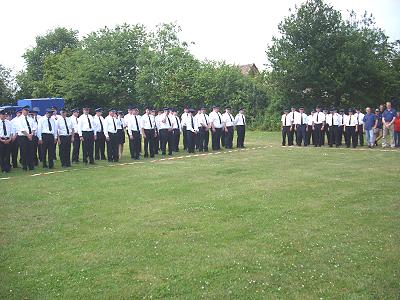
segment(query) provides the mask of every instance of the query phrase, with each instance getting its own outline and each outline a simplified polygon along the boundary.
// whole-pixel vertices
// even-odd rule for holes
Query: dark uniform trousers
[[[51,168],[55,167],[54,166],[54,159],[55,159],[54,155],[55,151],[53,151],[54,149],[55,140],[54,139],[54,135],[52,134],[43,133],[42,136],[42,148],[43,166],[44,166]],[[48,163],[47,165],[47,161],[48,159]]]
[[[159,153],[160,147],[160,135],[158,130],[156,128],[155,132],[154,145],[154,153],[157,154]]]
[[[356,134],[357,136],[356,141],[358,144],[358,139],[359,141],[359,145],[362,146],[364,145],[364,140],[363,125],[361,124],[359,125],[355,125],[357,126],[357,130]]]
[[[296,143],[299,147],[303,143],[304,146],[306,146],[308,145],[307,140],[306,130],[307,126],[306,124],[301,124],[303,125],[297,125],[296,132]]]
[[[75,133],[74,136],[73,148],[72,153],[72,162],[78,162],[79,160],[79,153],[81,141],[80,142],[79,134],[77,133]]]
[[[17,168],[18,166],[18,154],[20,146],[19,140],[18,137],[10,144],[11,146],[11,150],[12,164],[13,168]],[[21,159],[20,160],[21,162]]]
[[[60,139],[60,143],[59,147],[60,151],[60,157],[61,165],[66,167],[70,167],[71,165],[71,135],[63,135],[59,137]]]
[[[202,151],[206,152],[208,151],[209,135],[209,130],[203,127],[199,127],[199,131],[198,133],[200,140],[200,142],[199,151],[204,152]]]
[[[35,169],[34,168],[34,163],[33,159],[34,155],[33,150],[33,141],[31,141],[25,136],[18,136],[17,139],[20,150],[20,153],[21,163],[25,171],[28,167],[31,170]]]
[[[82,143],[83,153],[83,161],[84,163],[88,163],[88,158],[90,163],[94,163],[94,135],[93,131],[83,131],[82,134],[83,139],[84,139]]]
[[[187,135],[188,151],[190,153],[194,153],[195,151],[195,142],[197,134],[191,131],[187,131]]]
[[[118,162],[119,158],[118,159],[119,153],[119,138],[118,133],[112,133],[108,132],[109,138],[110,139],[106,142],[107,144],[107,153],[108,161],[111,162]]]
[[[178,152],[179,150],[180,134],[180,129],[173,129],[174,145],[174,151]]]
[[[1,171],[4,172],[9,172],[11,168],[10,161],[10,155],[11,147],[11,143],[7,144],[0,142],[0,161]],[[1,140],[10,140],[10,138],[1,138]]]
[[[234,127],[232,126],[226,127],[227,129],[227,131],[225,131],[225,148],[228,149],[232,149],[233,147],[233,143]]]
[[[342,141],[344,133],[343,131],[344,127],[343,124],[342,126],[338,126],[337,133],[337,140],[336,138],[337,143],[336,146],[340,146],[342,145]]]
[[[168,154],[171,155],[172,155],[173,147],[173,133],[167,129],[161,129],[159,130],[160,136],[160,140],[162,155],[164,155],[166,154],[166,150],[167,144],[168,142]],[[188,130],[187,133],[189,132]]]
[[[286,144],[286,138],[287,136],[289,142],[290,137],[290,132],[291,126],[282,126],[282,146],[285,146]]]
[[[356,126],[346,126],[345,131],[345,140],[347,148],[350,148],[351,143],[354,149],[357,145],[357,137]]]
[[[324,124],[315,124],[314,127],[314,135],[315,141],[314,145],[318,147],[320,147],[322,145],[323,135],[323,131],[321,130],[323,125]]]
[[[338,126],[336,125],[331,125],[333,126],[329,126],[329,139],[328,143],[330,147],[332,147],[334,143],[337,147],[338,145]]]
[[[154,157],[155,153],[155,144],[156,140],[155,135],[155,130],[153,129],[144,129],[144,132],[146,136],[144,139],[144,156],[147,157],[149,156],[149,151],[150,153],[150,157]]]
[[[212,150],[220,150],[221,148],[221,143],[220,145],[221,139],[221,134],[223,130],[221,129],[223,128],[215,128],[215,133],[213,130],[212,133]]]
[[[105,160],[105,144],[106,140],[105,136],[103,132],[97,132],[96,135],[97,136],[95,142],[95,159],[97,160],[102,159],[100,160]]]
[[[245,131],[245,125],[238,125],[236,126],[237,134],[237,148],[242,148],[244,147]]]
[[[133,131],[132,129],[131,133],[133,138],[133,140],[130,139],[131,145],[130,150],[131,158],[135,159],[139,159],[139,157],[141,150],[141,136],[139,131]]]
[[[133,146],[134,148],[133,144],[133,140],[130,139],[129,131],[127,130],[126,132],[128,136],[129,140],[128,138],[129,144],[129,148],[131,159],[134,159],[133,153],[134,154]]]
[[[223,147],[225,147],[225,143],[226,139],[225,137],[226,133],[223,128],[221,128],[220,141],[220,145]]]
[[[199,150],[200,149],[201,139],[200,141],[200,136],[199,134],[195,134],[195,149]],[[199,130],[200,128],[201,127],[196,128]]]
[[[287,134],[288,136],[288,145],[291,146],[293,145],[294,141],[294,133],[295,135],[294,125],[292,126],[288,126],[293,130],[288,130]]]
[[[184,126],[182,128],[183,142],[184,150],[187,150],[187,128],[188,127]]]
[[[33,149],[34,155],[34,165],[38,166],[39,161],[42,161],[42,149],[41,145],[38,144],[38,140],[39,140],[37,136],[33,136],[32,141],[33,139],[33,143],[34,151]]]
[[[307,129],[306,133],[307,139],[307,145],[309,145],[314,144],[314,133],[312,129],[312,125],[307,125]]]

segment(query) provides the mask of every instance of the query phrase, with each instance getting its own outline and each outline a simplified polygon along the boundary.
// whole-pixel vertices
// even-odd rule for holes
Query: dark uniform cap
[[[169,108],[168,107],[164,107],[163,110],[164,111],[169,111]]]
[[[61,110],[60,108],[60,113],[67,112],[67,109],[66,108],[62,108]]]
[[[0,115],[5,115],[6,113],[6,111],[4,110],[0,110]]]
[[[46,113],[53,113],[54,110],[52,108],[48,108],[47,110],[46,108]]]
[[[115,112],[117,111],[113,108],[111,108],[107,111],[111,112]]]
[[[22,108],[18,108],[14,111],[17,113],[22,111]]]
[[[104,110],[101,108],[97,108],[96,107],[95,112],[101,112]]]
[[[71,110],[71,113],[79,112],[79,109],[77,108],[75,108]]]
[[[289,112],[289,109],[284,109],[284,112]]]
[[[118,114],[122,114],[124,112],[122,110],[118,110],[117,112]]]
[[[231,107],[230,106],[226,106],[225,109],[231,109]]]
[[[51,109],[53,110],[57,110],[57,107],[56,106],[52,106]]]
[[[28,112],[30,108],[28,104],[27,106],[22,107],[21,111],[22,110],[28,110]]]
[[[215,108],[220,108],[220,106],[218,105],[214,105],[212,106],[213,110]]]

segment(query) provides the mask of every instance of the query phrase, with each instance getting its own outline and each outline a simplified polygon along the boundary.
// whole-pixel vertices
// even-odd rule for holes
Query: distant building
[[[247,75],[256,76],[254,75],[259,75],[260,73],[258,69],[254,63],[252,64],[248,64],[239,66],[240,70],[241,70],[242,74]]]

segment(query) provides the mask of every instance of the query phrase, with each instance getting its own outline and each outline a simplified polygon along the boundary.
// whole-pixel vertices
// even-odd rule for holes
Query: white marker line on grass
[[[0,180],[8,180],[12,177],[6,177],[4,178],[0,178]]]

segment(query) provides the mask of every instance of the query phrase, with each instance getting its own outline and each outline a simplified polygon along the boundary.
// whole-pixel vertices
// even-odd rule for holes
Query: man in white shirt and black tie
[[[294,121],[298,113],[295,107],[292,107],[290,112],[289,115],[292,122],[291,125],[291,129],[288,133],[288,144],[289,146],[293,146],[295,139],[297,140],[297,134]]]
[[[321,109],[318,105],[316,108],[316,111],[313,116],[313,128],[315,140],[314,146],[317,147],[321,147],[322,143],[324,126],[325,124],[325,115],[322,111],[321,113]]]
[[[342,142],[344,133],[344,123],[345,113],[344,109],[340,109],[339,112],[339,123],[337,131],[337,134],[336,147],[341,146],[342,146]]]
[[[282,146],[286,146],[286,136],[288,139],[289,141],[290,132],[292,129],[292,125],[293,121],[290,115],[289,116],[289,111],[288,109],[284,109],[284,112],[281,117],[281,123],[282,141]]]
[[[15,125],[17,130],[17,139],[20,149],[20,156],[22,165],[24,171],[30,170],[34,170],[34,155],[33,151],[34,147],[33,142],[33,136],[35,135],[33,119],[28,116],[29,112],[29,106],[25,106],[22,110],[22,114],[18,118]]]
[[[225,133],[225,148],[228,149],[232,149],[233,147],[234,124],[234,119],[231,113],[231,107],[227,106],[229,107],[226,107],[225,112],[222,116],[223,125]]]
[[[194,153],[195,151],[195,144],[196,136],[198,132],[198,126],[196,118],[194,118],[193,114],[197,112],[195,111],[197,110],[191,109],[189,111],[189,117],[188,117],[186,125],[187,125],[187,137],[188,149],[188,153]]]
[[[0,110],[0,164],[1,170],[3,173],[7,173],[11,171],[10,157],[11,143],[12,129],[10,121],[6,119],[6,113],[4,110]]]
[[[211,129],[212,139],[212,150],[220,150],[221,148],[221,137],[223,125],[221,112],[220,114],[219,109],[221,108],[217,105],[213,105],[213,110],[209,115],[209,120]]]
[[[299,107],[299,112],[295,115],[294,124],[296,132],[296,142],[297,146],[301,146],[303,141],[303,146],[308,146],[307,141],[306,130],[307,132],[307,116],[304,112],[304,107]]]
[[[362,146],[364,145],[364,124],[363,120],[365,115],[361,112],[360,108],[357,107],[355,110],[356,110],[356,113],[354,115],[357,121],[357,126],[356,124],[357,130],[357,143],[359,140],[359,145]]]
[[[38,126],[38,135],[39,143],[42,147],[43,168],[47,168],[54,169],[54,146],[57,142],[57,126],[54,118],[52,118],[53,110],[47,108],[45,117],[40,119]],[[47,163],[48,160],[48,165]]]
[[[156,127],[155,118],[151,111],[149,107],[145,107],[145,113],[141,118],[142,125],[141,126],[142,135],[144,139],[144,156],[145,158],[149,157],[149,153],[150,151],[150,157],[154,159],[155,153],[155,136],[156,138],[155,127]]]
[[[105,153],[105,144],[106,140],[104,132],[104,119],[102,115],[103,111],[103,109],[98,107],[95,111],[95,115],[93,118],[94,121],[93,124],[96,130],[95,151],[95,155],[94,153],[95,160],[106,160]]]
[[[37,107],[34,107],[30,112],[30,116],[33,120],[34,122],[34,126],[36,129],[34,137],[33,135],[34,151],[34,162],[35,166],[38,166],[40,160],[41,161],[42,161],[41,154],[42,156],[42,152],[41,145],[38,144],[37,130],[38,124],[40,117],[38,114],[39,110]]]
[[[235,117],[235,118],[234,122],[236,127],[237,133],[237,148],[244,148],[245,132],[246,122],[244,112],[244,108],[240,108],[239,111],[239,112]]]
[[[182,128],[183,142],[184,150],[187,150],[186,130],[187,119],[189,116],[189,109],[188,107],[184,107],[184,112],[181,116],[181,124]]]
[[[13,134],[11,144],[11,159],[12,167],[14,168],[18,168],[18,153],[20,148],[18,140],[18,131],[20,120],[20,118],[19,118],[22,114],[22,108],[20,108],[15,111],[16,116],[10,120],[12,128]],[[11,113],[10,116],[12,116]]]
[[[357,119],[354,114],[354,111],[351,109],[349,109],[348,114],[344,119],[345,129],[344,127],[345,137],[346,146],[348,149],[352,145],[353,149],[357,147]]]
[[[330,112],[331,113],[327,115],[326,123],[328,124],[329,135],[329,139],[328,141],[329,147],[333,147],[333,143],[337,147],[339,147],[339,142],[338,129],[340,122],[340,116],[337,112],[336,108],[332,108]]]
[[[88,163],[88,159],[90,164],[94,164],[94,142],[97,138],[96,134],[96,130],[94,126],[94,121],[93,116],[89,114],[89,107],[83,107],[83,114],[79,117],[78,122],[78,131],[80,139],[82,143],[83,153],[83,161],[86,165]]]
[[[107,148],[107,152],[108,162],[118,162],[119,160],[119,138],[118,134],[117,121],[115,115],[117,110],[113,109],[109,109],[108,115],[104,120],[104,133],[106,138]]]
[[[198,129],[199,141],[199,151],[202,152],[208,152],[209,134],[210,125],[208,116],[206,113],[206,108],[203,106],[201,109],[199,116],[197,118]]]
[[[78,129],[79,125],[79,109],[76,108],[71,110],[71,114],[72,114],[70,118],[71,124],[74,132],[72,148],[72,163],[79,163],[79,154],[81,142],[79,135]]]
[[[166,154],[166,146],[168,142],[168,154],[172,156],[173,148],[173,125],[171,120],[169,117],[169,108],[164,108],[163,113],[160,117],[160,127],[159,131],[160,135],[160,144],[163,158]]]
[[[133,112],[132,116],[128,119],[128,125],[127,123],[129,137],[131,141],[131,158],[137,160],[138,160],[140,156],[141,144],[141,119],[139,115],[138,116],[138,111],[137,107],[133,107]]]
[[[60,159],[62,167],[71,167],[71,143],[73,143],[74,135],[74,130],[71,121],[71,119],[67,117],[67,110],[64,108],[60,110],[60,116],[57,120],[56,125],[58,132],[58,141],[60,152]]]
[[[171,117],[172,117],[174,121],[173,124],[173,130],[174,146],[174,150],[175,152],[179,152],[180,135],[181,135],[182,126],[179,118],[178,115],[177,109],[173,108],[172,111]]]

